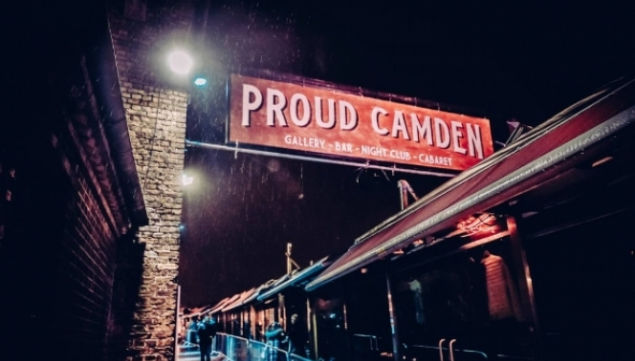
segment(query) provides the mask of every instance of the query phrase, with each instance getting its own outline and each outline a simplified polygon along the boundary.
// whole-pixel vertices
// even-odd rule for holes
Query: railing
[[[376,361],[382,359],[379,344],[378,337],[375,335],[357,333],[353,333],[351,338],[352,354],[353,352],[352,359],[356,361]]]
[[[220,332],[216,334],[214,342],[214,350],[223,353],[229,359],[233,361],[313,361],[306,358],[286,351],[265,343],[254,340],[228,334]]]
[[[378,340],[376,335],[372,335],[356,333],[352,335],[353,337],[354,343],[356,339],[357,340],[358,340],[366,344],[367,344],[368,348],[367,349],[371,351],[379,351],[379,349]]]
[[[448,347],[444,347],[444,343],[447,339],[440,339],[437,346],[416,344],[410,345],[404,345],[406,357],[406,359],[433,359],[443,361],[484,361],[489,359],[488,355],[484,352],[479,350],[463,349],[458,349],[454,348],[455,339],[449,340]]]

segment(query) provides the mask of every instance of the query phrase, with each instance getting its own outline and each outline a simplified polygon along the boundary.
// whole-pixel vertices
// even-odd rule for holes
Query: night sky
[[[222,143],[225,115],[224,81],[228,72],[258,69],[313,78],[366,89],[427,99],[466,109],[468,114],[490,118],[495,140],[504,141],[508,135],[505,120],[515,119],[530,126],[537,124],[611,80],[632,73],[635,62],[635,36],[628,10],[602,2],[593,7],[558,5],[547,7],[511,2],[495,6],[436,2],[415,7],[393,1],[376,4],[369,2],[318,1],[255,2],[215,1],[200,3],[195,30],[200,47],[206,52],[206,69],[212,81],[207,89],[193,91],[188,118],[188,139]],[[285,273],[284,251],[286,242],[294,242],[293,257],[302,267],[326,255],[335,255],[347,249],[355,238],[399,210],[397,179],[407,179],[420,197],[447,179],[412,175],[192,148],[186,152],[186,170],[196,177],[194,185],[185,191],[180,276],[184,306],[207,305]]]

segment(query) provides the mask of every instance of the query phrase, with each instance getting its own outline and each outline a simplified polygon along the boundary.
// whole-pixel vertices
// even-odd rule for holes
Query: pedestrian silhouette
[[[212,318],[208,315],[204,317],[203,321],[199,323],[198,331],[200,352],[201,361],[210,361],[211,352],[212,340],[216,333],[216,324]]]

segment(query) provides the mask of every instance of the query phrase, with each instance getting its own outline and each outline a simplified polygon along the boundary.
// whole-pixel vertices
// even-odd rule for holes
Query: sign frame
[[[442,176],[453,176],[492,154],[494,150],[490,122],[488,118],[471,115],[465,113],[476,113],[456,106],[450,106],[436,102],[382,92],[373,91],[359,87],[352,87],[328,82],[321,80],[290,75],[259,71],[251,72],[231,73],[228,77],[226,85],[227,103],[227,116],[225,124],[225,145],[214,147],[218,149],[234,150],[235,152],[260,153],[272,156],[279,156],[286,154],[285,158],[290,158],[371,168],[385,169],[410,173],[427,174]],[[413,161],[401,161],[397,159],[381,159],[377,157],[336,153],[331,151],[304,149],[301,144],[291,147],[287,147],[279,143],[253,141],[241,135],[236,136],[235,130],[239,128],[239,123],[248,129],[258,121],[260,130],[269,131],[270,127],[277,131],[279,127],[287,130],[296,126],[298,119],[298,112],[309,97],[305,95],[303,104],[297,101],[297,93],[293,93],[295,97],[296,114],[295,118],[289,120],[289,113],[277,119],[274,111],[268,111],[266,120],[268,127],[264,127],[264,121],[262,109],[275,103],[276,99],[268,93],[267,85],[272,85],[271,89],[278,90],[274,87],[287,87],[295,91],[302,90],[310,93],[314,91],[323,94],[331,94],[335,97],[343,97],[349,100],[349,108],[360,106],[354,102],[358,100],[372,104],[379,104],[375,108],[387,108],[391,113],[396,108],[414,111],[428,112],[434,115],[439,114],[443,116],[473,121],[483,128],[480,135],[482,158],[473,161],[467,166],[450,166],[451,159],[443,166],[432,165]],[[320,111],[326,113],[328,106],[329,115],[334,119],[345,119],[352,113],[344,114],[344,118],[337,118],[335,113],[339,110],[337,106],[323,102],[320,107]],[[252,114],[245,115],[245,101],[250,102],[254,112],[260,112],[259,118],[251,119]],[[275,95],[285,97],[283,111],[290,111],[289,99],[292,95],[277,91]],[[313,144],[306,143],[314,140],[309,136],[297,138],[305,142],[305,146],[318,147],[317,139]],[[242,93],[250,85],[250,89],[258,88],[247,96]],[[392,119],[381,119],[388,127]],[[437,120],[433,117],[425,116],[427,122],[431,124],[430,120]],[[428,143],[420,149],[431,148]],[[452,120],[453,126],[457,126],[458,121]],[[319,116],[315,113],[307,117]],[[280,124],[282,120],[286,120],[286,124]],[[365,125],[367,133],[369,125]],[[407,115],[404,120],[409,121]],[[315,96],[316,101],[321,99]],[[352,110],[357,113],[357,108]],[[428,134],[428,140],[432,134]],[[269,118],[270,113],[274,115]],[[379,124],[378,120],[373,122]],[[315,119],[310,120],[315,123]],[[363,120],[368,122],[367,118]]]

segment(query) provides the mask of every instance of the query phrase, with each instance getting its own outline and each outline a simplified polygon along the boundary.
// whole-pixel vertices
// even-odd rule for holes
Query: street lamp
[[[200,88],[204,87],[206,86],[208,82],[207,78],[204,78],[206,77],[198,75],[194,80],[194,85]]]
[[[179,77],[187,77],[195,67],[193,57],[186,51],[182,49],[174,49],[168,53],[167,60],[167,64],[170,70]],[[204,74],[199,72],[198,74],[189,79],[193,81],[194,86],[198,88],[202,88],[206,87],[208,83],[208,79]],[[200,68],[200,65],[195,66]]]
[[[184,76],[189,74],[193,67],[194,62],[190,54],[180,49],[175,49],[170,52],[167,57],[168,65],[171,71],[178,75]]]
[[[181,178],[181,184],[186,187],[190,185],[194,182],[194,177],[189,175],[185,173],[182,173]]]

